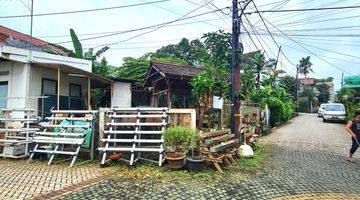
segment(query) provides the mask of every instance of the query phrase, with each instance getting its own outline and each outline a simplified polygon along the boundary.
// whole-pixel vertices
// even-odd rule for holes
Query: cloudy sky
[[[69,33],[69,29],[73,28],[82,41],[84,48],[99,47],[110,44],[110,49],[104,55],[111,65],[120,66],[123,58],[128,56],[137,57],[168,44],[176,43],[183,37],[191,39],[200,38],[204,33],[221,29],[231,31],[231,12],[228,8],[216,13],[211,11],[231,6],[231,0],[170,0],[163,2],[131,7],[79,13],[41,16],[34,17],[33,35],[37,37],[53,43],[58,43],[72,50]],[[263,13],[264,20],[274,37],[277,44],[281,46],[284,55],[281,54],[279,67],[291,74],[295,75],[295,66],[302,57],[311,56],[314,71],[310,76],[320,78],[331,76],[335,78],[336,89],[340,89],[341,76],[342,72],[346,76],[360,74],[360,8],[332,10],[297,12]],[[34,14],[92,9],[144,3],[157,0],[34,0]],[[278,47],[271,38],[264,25],[257,14],[252,14],[242,18],[252,40],[243,29],[241,40],[246,53],[258,49],[265,50],[267,56],[276,58]],[[254,0],[259,10],[275,10],[347,6],[360,5],[360,0]],[[0,24],[24,33],[30,33],[30,17],[8,18],[6,16],[24,15],[29,14],[29,0],[0,0]],[[186,17],[203,14],[208,13],[203,15],[154,28],[128,32],[127,31],[171,21]],[[245,12],[253,12],[255,7],[251,3]],[[99,37],[92,39],[87,38]]]

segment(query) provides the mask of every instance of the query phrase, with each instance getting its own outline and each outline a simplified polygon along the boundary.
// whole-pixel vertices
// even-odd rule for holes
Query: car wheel
[[[327,121],[327,120],[323,118],[323,122],[326,123]]]

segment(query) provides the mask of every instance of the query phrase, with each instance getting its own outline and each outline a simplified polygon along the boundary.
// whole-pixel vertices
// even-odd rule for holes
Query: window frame
[[[55,87],[56,85],[55,90],[55,94],[52,95],[57,95],[58,93],[58,81],[53,79],[43,78],[42,79],[41,94],[44,94],[44,82],[46,81],[55,82]],[[53,94],[49,94],[47,95],[51,95]]]
[[[79,84],[71,83],[69,85],[69,97],[77,98],[81,98],[82,88],[83,87]],[[71,94],[72,90],[72,86],[76,86],[80,88],[79,92],[79,96],[72,96]]]

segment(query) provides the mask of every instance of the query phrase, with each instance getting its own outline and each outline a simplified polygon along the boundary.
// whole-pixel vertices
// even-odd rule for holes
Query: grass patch
[[[105,168],[107,172],[112,173],[114,178],[119,179],[135,179],[139,180],[144,179],[169,180],[174,181],[197,180],[205,181],[211,181],[218,180],[227,176],[230,176],[235,173],[239,173],[243,174],[247,172],[251,174],[255,173],[261,169],[264,164],[264,160],[267,155],[266,147],[259,144],[254,149],[254,158],[237,158],[236,160],[237,162],[235,166],[229,167],[224,167],[223,169],[225,173],[222,174],[209,167],[197,172],[190,172],[186,170],[169,170],[165,168],[152,164],[148,163],[139,163],[131,167],[123,163],[115,162],[111,163],[109,167]]]
[[[264,160],[268,154],[266,147],[260,144],[257,144],[254,148],[253,146],[254,153],[254,157],[252,158],[241,158],[237,160],[237,165],[235,166],[236,170],[246,171],[251,172],[255,172],[261,169],[264,165]]]

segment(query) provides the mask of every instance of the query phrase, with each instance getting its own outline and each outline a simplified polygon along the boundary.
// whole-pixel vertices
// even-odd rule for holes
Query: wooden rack
[[[28,163],[31,163],[33,158],[36,153],[45,153],[50,155],[48,163],[49,166],[54,159],[56,154],[63,155],[67,155],[72,156],[72,160],[69,167],[73,166],[81,149],[85,142],[88,142],[90,145],[90,160],[93,160],[94,137],[94,125],[93,120],[95,119],[95,115],[98,111],[78,110],[52,110],[52,116],[45,118],[50,121],[49,124],[44,124],[41,126],[45,129],[41,132],[36,132],[34,135],[33,142],[36,144],[28,160]]]
[[[4,146],[3,151],[0,156],[6,158],[21,158],[29,156],[29,144],[32,140],[32,135],[40,129],[34,128],[30,128],[30,123],[36,123],[37,121],[34,114],[35,109],[1,109],[0,112],[3,116],[0,120],[1,123],[4,123],[4,128],[0,128],[0,132],[4,133],[4,137],[0,141]]]
[[[122,157],[119,159],[129,162],[130,166],[140,159],[158,163],[160,167],[164,160],[164,144],[163,133],[169,121],[168,108],[112,108],[106,113],[106,117],[111,121],[107,124],[106,122],[107,128],[104,132],[105,138],[100,141],[105,145],[97,149],[103,153],[101,164],[102,166],[108,161],[107,158],[108,154],[112,152],[117,152],[126,154],[130,154],[128,158]],[[157,160],[146,158],[140,154],[143,152],[146,153],[154,154],[158,156]]]
[[[228,165],[232,165],[236,163],[233,157],[237,151],[236,146],[240,141],[234,138],[234,134],[230,134],[230,130],[220,130],[218,131],[214,131],[205,133],[201,135],[200,142],[200,154],[203,158],[214,166],[218,171],[222,173],[223,171],[220,164],[224,163]]]

